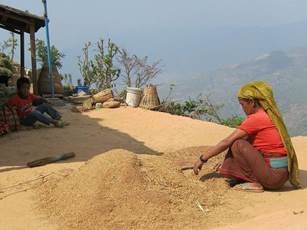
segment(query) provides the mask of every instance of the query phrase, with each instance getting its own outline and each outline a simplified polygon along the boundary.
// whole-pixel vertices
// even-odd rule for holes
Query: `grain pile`
[[[142,155],[119,149],[110,151],[104,154],[96,156],[70,175],[57,181],[49,181],[38,189],[39,199],[39,209],[53,221],[60,224],[61,228],[66,229],[165,229],[192,228],[200,225],[205,226],[206,220],[205,216],[219,206],[223,196],[228,189],[224,179],[217,177],[215,173],[212,173],[214,165],[221,160],[222,156],[212,159],[207,163],[199,176],[194,176],[191,171],[181,172],[180,165],[193,162],[199,155],[199,151],[206,147],[198,147],[181,150],[174,153],[168,153],[160,156]]]

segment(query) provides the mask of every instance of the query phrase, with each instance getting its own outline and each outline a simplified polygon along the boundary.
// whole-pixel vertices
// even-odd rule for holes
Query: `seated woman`
[[[289,178],[292,185],[299,188],[299,173],[296,155],[290,138],[273,96],[272,87],[261,81],[255,81],[247,84],[240,89],[238,93],[239,102],[247,117],[237,129],[227,137],[216,145],[201,155],[194,165],[194,173],[197,175],[206,161],[212,157],[219,154],[229,148],[224,161],[218,168],[219,172],[224,176],[232,179],[238,182],[234,187],[235,189],[248,191],[261,192],[265,189],[280,189]]]

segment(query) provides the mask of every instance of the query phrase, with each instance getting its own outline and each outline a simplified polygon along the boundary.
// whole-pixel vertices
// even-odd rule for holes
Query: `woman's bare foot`
[[[243,183],[235,185],[233,188],[235,190],[250,192],[258,192],[256,193],[264,192],[264,189],[262,185],[258,183],[245,182],[247,183]]]

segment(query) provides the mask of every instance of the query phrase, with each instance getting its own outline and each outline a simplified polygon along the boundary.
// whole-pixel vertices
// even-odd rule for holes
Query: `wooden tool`
[[[180,170],[183,171],[187,170],[191,170],[195,167],[193,166],[183,166],[183,168],[182,166]]]
[[[70,153],[66,153],[55,156],[49,157],[44,158],[32,161],[27,163],[27,166],[33,168],[31,167],[36,167],[45,165],[47,164],[56,162],[61,160],[65,160],[70,158],[75,157],[75,153],[73,152],[68,152]]]

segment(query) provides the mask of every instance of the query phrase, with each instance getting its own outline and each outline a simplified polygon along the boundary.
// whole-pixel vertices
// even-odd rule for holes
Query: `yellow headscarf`
[[[238,93],[238,98],[251,99],[258,99],[260,104],[269,116],[274,124],[277,128],[281,136],[284,145],[287,151],[288,155],[288,162],[289,180],[294,187],[300,187],[299,176],[299,171],[297,157],[289,135],[280,112],[275,101],[273,94],[272,87],[264,82],[262,81],[254,81],[256,82],[251,82],[241,87]]]

